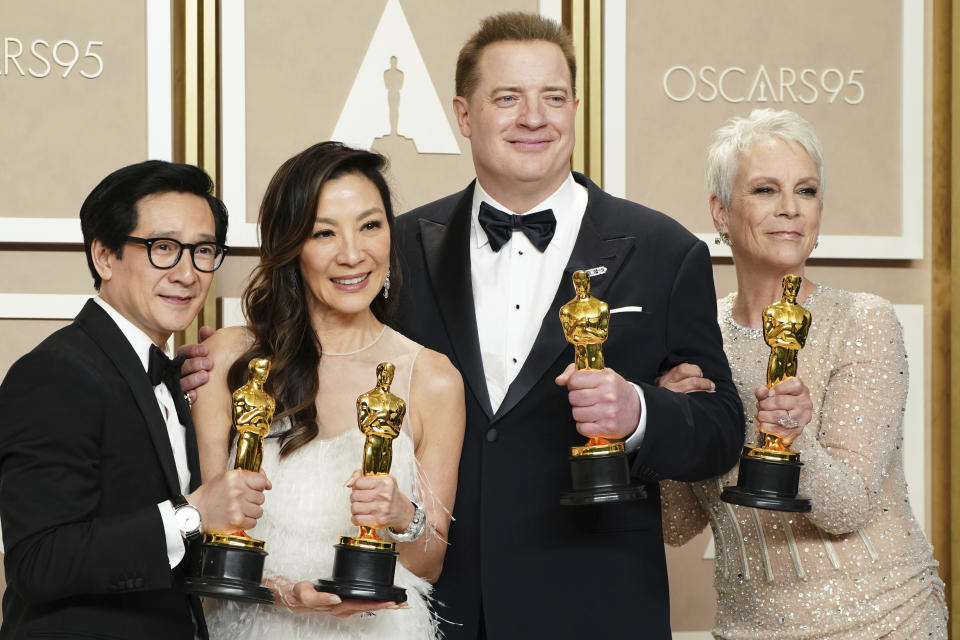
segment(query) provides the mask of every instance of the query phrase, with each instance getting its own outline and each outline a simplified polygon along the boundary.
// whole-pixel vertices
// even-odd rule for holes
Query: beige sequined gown
[[[365,438],[357,426],[356,397],[376,386],[376,365],[387,360],[397,367],[390,391],[406,400],[408,418],[417,399],[410,396],[410,379],[421,346],[386,326],[377,339],[358,351],[344,354],[322,353],[319,368],[318,420],[322,434],[285,458],[279,458],[279,440],[272,437],[265,440],[263,466],[274,487],[265,494],[264,514],[249,535],[266,541],[265,577],[277,576],[296,581],[331,577],[335,546],[340,535],[356,535],[358,527],[350,523],[350,490],[345,484],[355,469],[360,469]],[[397,562],[394,583],[407,589],[409,609],[378,611],[375,616],[352,616],[346,619],[290,611],[279,605],[253,605],[208,599],[205,605],[211,640],[258,640],[264,638],[288,640],[433,640],[436,636],[436,622],[430,606],[431,585]],[[419,500],[432,500],[432,495],[420,480],[411,425],[406,418],[399,435],[393,442],[392,474],[402,492]],[[289,429],[288,420],[273,423],[272,434]]]
[[[711,524],[716,542],[715,585],[718,600],[715,637],[733,640],[808,639],[946,639],[946,614],[943,587],[931,549],[913,515],[907,496],[902,457],[902,424],[908,373],[901,328],[890,303],[876,296],[821,287],[801,303],[814,318],[805,348],[800,352],[798,376],[807,384],[814,406],[811,422],[791,448],[801,453],[800,493],[812,499],[812,512],[800,515],[723,504],[718,497],[724,485],[736,483],[737,468],[722,477],[696,483],[662,482],[665,539],[671,545],[681,545]],[[719,301],[719,318],[726,353],[744,406],[747,443],[757,442],[755,389],[764,383],[769,350],[759,329],[742,328],[732,320],[733,294]]]

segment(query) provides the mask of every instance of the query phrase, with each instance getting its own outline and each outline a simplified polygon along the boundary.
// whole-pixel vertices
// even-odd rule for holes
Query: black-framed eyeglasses
[[[147,249],[149,261],[155,267],[161,269],[171,269],[179,263],[184,249],[189,250],[194,267],[200,272],[212,272],[218,269],[230,247],[213,242],[183,243],[171,238],[152,238],[148,239],[132,236],[126,236],[126,242],[144,245]]]

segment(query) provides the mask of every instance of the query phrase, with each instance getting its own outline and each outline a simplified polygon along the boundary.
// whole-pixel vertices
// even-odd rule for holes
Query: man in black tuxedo
[[[199,601],[181,591],[186,544],[205,531],[233,531],[254,526],[269,483],[265,475],[233,470],[201,486],[193,422],[178,383],[178,368],[160,351],[174,331],[184,329],[196,316],[224,254],[227,219],[225,207],[212,193],[212,180],[198,167],[152,160],[120,169],[103,180],[86,199],[80,213],[86,256],[99,296],[87,302],[73,323],[52,335],[12,366],[0,387],[0,504],[7,585],[0,638],[128,638],[165,640],[207,637]]]
[[[461,132],[470,139],[477,180],[464,190],[400,216],[395,233],[405,272],[397,327],[411,338],[448,356],[461,372],[466,385],[467,421],[450,544],[435,595],[445,638],[670,638],[668,597],[657,479],[696,480],[718,475],[734,465],[743,435],[742,409],[722,347],[709,254],[705,245],[666,215],[611,196],[570,168],[577,100],[574,94],[575,65],[570,38],[554,23],[533,14],[504,14],[487,19],[460,52],[454,107]],[[568,447],[583,444],[585,435],[625,440],[635,481],[646,484],[647,500],[595,506],[561,507],[559,497],[570,485]],[[572,271],[605,267],[606,272],[592,279],[592,293],[611,307],[610,338],[603,347],[607,369],[576,372],[558,317],[558,308],[573,297]],[[694,362],[716,386],[712,393],[677,394],[654,386],[657,375],[680,362]]]

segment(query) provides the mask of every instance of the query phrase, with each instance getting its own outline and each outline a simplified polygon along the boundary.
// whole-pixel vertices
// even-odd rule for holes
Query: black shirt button
[[[498,431],[494,428],[490,428],[486,433],[486,440],[489,442],[495,442],[498,438]]]

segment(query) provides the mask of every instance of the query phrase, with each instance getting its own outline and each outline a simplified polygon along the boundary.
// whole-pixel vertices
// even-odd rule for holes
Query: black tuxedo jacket
[[[0,387],[0,514],[5,550],[6,591],[3,597],[3,621],[0,638],[126,638],[166,640],[194,638],[194,612],[199,606],[179,589],[183,574],[169,567],[164,531],[157,504],[181,493],[167,429],[154,392],[138,356],[109,315],[91,299],[72,324],[56,332],[12,366]],[[186,425],[191,484],[197,487],[200,478],[193,423]]]
[[[724,473],[735,463],[744,435],[742,408],[722,346],[710,260],[706,246],[670,217],[605,193],[581,174],[574,178],[588,189],[588,204],[576,244],[530,354],[495,414],[490,407],[478,341],[468,247],[473,187],[398,217],[396,234],[405,277],[398,317],[399,329],[415,341],[447,355],[462,374],[466,390],[467,420],[450,542],[436,597],[446,639],[476,638],[481,619],[489,639],[617,637],[669,638],[668,596],[657,479],[697,480]],[[631,305],[643,311],[612,314],[609,337],[603,348],[606,365],[644,389],[647,413],[646,431],[639,449],[631,456],[633,474],[648,485],[650,500],[601,506],[561,507],[559,497],[570,485],[568,448],[586,441],[575,430],[566,391],[553,381],[573,359],[573,348],[565,340],[558,317],[559,307],[574,297],[572,271],[607,266],[607,274],[592,278],[591,293],[614,309]],[[695,362],[716,385],[716,393],[677,394],[654,386],[656,375],[681,362]]]

